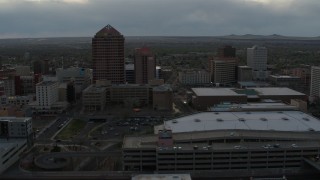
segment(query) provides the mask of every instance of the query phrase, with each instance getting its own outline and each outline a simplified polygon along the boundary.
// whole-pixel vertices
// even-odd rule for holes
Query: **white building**
[[[46,109],[50,109],[52,104],[53,104],[58,101],[58,82],[50,81],[45,81],[38,83],[36,86],[36,96],[37,104],[38,106]]]
[[[75,89],[76,93],[78,94],[80,93],[91,84],[92,76],[92,70],[87,68],[74,67],[70,67],[65,69],[61,68],[56,69],[56,76],[58,81],[62,83],[72,81],[74,81]]]
[[[320,66],[312,66],[311,71],[311,75],[310,92],[310,96],[317,97],[319,97],[320,95]]]
[[[256,80],[266,80],[270,73],[270,72],[267,71],[267,49],[266,47],[254,46],[251,48],[247,48],[247,65],[251,67],[252,67],[253,73],[253,79]]]
[[[182,84],[188,85],[205,84],[210,84],[211,80],[210,75],[210,73],[205,71],[187,71],[185,72],[179,72],[179,82]]]

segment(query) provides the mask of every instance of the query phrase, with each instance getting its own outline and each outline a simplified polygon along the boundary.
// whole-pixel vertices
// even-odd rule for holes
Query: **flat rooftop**
[[[186,149],[192,149],[194,145],[201,147],[207,146],[210,144],[204,143],[208,140],[221,139],[235,138],[258,139],[272,139],[277,142],[283,147],[290,147],[293,143],[300,147],[304,147],[319,146],[320,134],[319,132],[299,132],[269,131],[247,130],[212,130],[210,131],[201,131],[189,132],[177,133],[173,134],[174,143],[172,148],[175,146],[181,147],[185,150]],[[156,134],[151,135],[131,136],[126,136],[123,141],[123,148],[135,149],[136,148],[153,149],[158,147],[157,141],[159,136]],[[264,149],[262,146],[273,142],[240,142],[228,143],[221,143],[217,142],[215,146],[214,142],[211,146],[216,149],[231,149],[235,147],[233,146],[240,145],[249,148],[253,148]],[[284,140],[290,140],[288,141],[282,141]]]
[[[23,144],[27,142],[26,139],[11,139],[7,140],[5,137],[5,139],[1,139],[0,137],[0,153],[1,155],[6,152],[10,149],[17,146],[21,146]]]
[[[289,88],[283,87],[266,87],[264,88],[249,88],[258,92],[259,95],[268,96],[280,96],[297,95],[301,96],[305,95],[305,94],[298,92]]]
[[[168,91],[172,91],[171,85],[169,84],[162,84],[164,85],[160,85],[153,88],[153,91],[157,91],[161,92],[165,91],[164,92]]]
[[[83,89],[83,92],[88,93],[100,93],[104,92],[107,88],[103,86],[89,85],[91,86],[87,87],[84,91]]]
[[[252,112],[204,112],[182,117],[163,122],[166,129],[171,129],[173,133],[191,132],[200,131],[225,130],[248,130],[271,131],[282,131],[301,132],[316,131],[320,132],[320,120],[314,117],[299,111],[256,111]]]
[[[35,85],[40,86],[50,86],[57,83],[57,81],[44,81],[40,82],[37,84]]]
[[[273,102],[271,103],[256,103],[238,104],[221,104],[215,105],[215,106],[210,108],[211,111],[253,111],[281,111],[288,110],[286,111],[293,110],[298,110],[298,108],[296,106],[284,104],[285,103],[277,103]]]
[[[299,79],[301,78],[296,76],[282,75],[269,75],[270,77],[277,78],[289,79],[296,78],[294,79]]]
[[[234,91],[230,88],[192,88],[192,91],[198,96],[246,96],[242,94],[239,94]]]
[[[0,117],[0,121],[4,121],[17,122],[25,122],[32,119],[30,118],[32,117]]]

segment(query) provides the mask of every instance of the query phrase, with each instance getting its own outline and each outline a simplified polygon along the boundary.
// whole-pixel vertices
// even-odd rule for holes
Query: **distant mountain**
[[[273,40],[271,39],[278,40],[282,40],[280,39],[287,40],[320,40],[320,36],[314,37],[303,37],[285,36],[276,34],[268,35],[255,35],[251,34],[239,35],[230,34],[232,35],[222,36],[220,36],[220,38],[225,39],[232,39],[237,40],[235,39],[246,40],[244,39],[251,40],[264,39],[268,39]]]
[[[127,44],[134,43],[164,43],[162,44],[171,43],[181,44],[188,43],[208,43],[226,41],[257,41],[261,40],[266,41],[268,40],[273,41],[316,41],[320,41],[320,36],[314,37],[301,37],[285,36],[276,34],[268,35],[258,35],[250,34],[240,35],[230,34],[232,35],[220,36],[125,36],[125,41]],[[30,38],[4,39],[0,39],[0,45],[8,45],[23,44],[34,45],[53,44],[51,45],[58,44],[72,45],[75,44],[91,44],[92,37],[57,37],[55,38]]]

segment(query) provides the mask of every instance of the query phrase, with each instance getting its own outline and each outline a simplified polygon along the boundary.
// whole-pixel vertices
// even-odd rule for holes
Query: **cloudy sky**
[[[256,34],[265,35],[276,34],[292,36],[320,36],[320,0],[0,0],[0,38],[31,37],[68,37],[91,36],[105,25],[110,24],[126,36],[154,36],[213,36],[235,34],[241,35],[246,34]]]

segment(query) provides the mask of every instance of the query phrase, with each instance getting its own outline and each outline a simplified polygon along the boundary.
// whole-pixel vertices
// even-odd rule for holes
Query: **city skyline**
[[[288,36],[294,36],[315,37],[320,35],[317,30],[320,28],[320,24],[314,23],[319,15],[320,2],[315,0],[301,1],[295,0],[202,0],[195,2],[191,0],[177,0],[173,2],[168,0],[160,1],[148,0],[137,0],[133,1],[125,0],[109,0],[105,1],[99,0],[17,0],[13,1],[5,0],[0,0],[0,19],[2,23],[0,31],[0,39],[7,38],[60,37],[90,37],[98,29],[110,24],[127,36],[220,36],[234,34],[241,35],[246,34],[267,35],[278,34]]]

